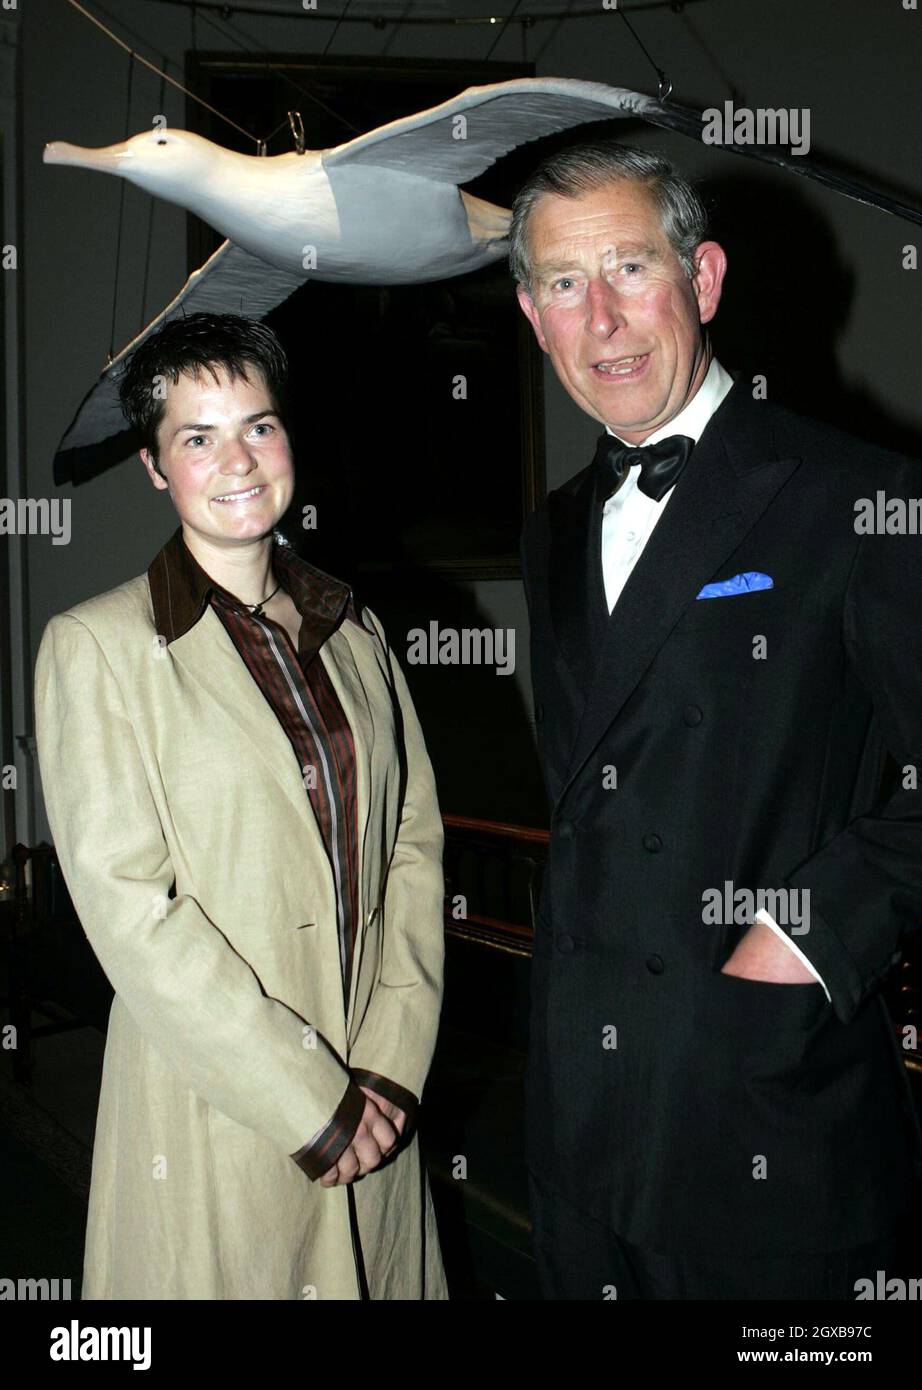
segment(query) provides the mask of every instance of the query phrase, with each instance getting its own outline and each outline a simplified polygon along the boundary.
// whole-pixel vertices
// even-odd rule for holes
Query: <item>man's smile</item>
[[[593,363],[591,369],[594,374],[604,377],[609,380],[626,381],[633,381],[639,378],[646,369],[650,354],[646,353],[601,359]]]

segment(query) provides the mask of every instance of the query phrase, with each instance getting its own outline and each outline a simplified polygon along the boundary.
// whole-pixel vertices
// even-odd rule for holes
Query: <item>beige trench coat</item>
[[[157,636],[146,574],[51,619],[43,635],[36,665],[36,731],[45,802],[56,851],[81,923],[116,992],[109,1023],[95,1141],[83,1286],[84,1299],[353,1299],[360,1298],[345,1189],[314,1184],[290,1157],[330,1120],[350,1081],[344,1064],[377,1071],[420,1097],[435,1045],[442,986],[443,926],[442,829],[430,763],[402,673],[368,609],[361,628],[345,621],[320,652],[348,718],[356,745],[360,859],[359,924],[348,1017],[344,1012],[332,873],[290,743],[210,605],[190,630],[166,646]],[[353,1185],[362,1254],[372,1299],[447,1298],[430,1195],[415,1138],[396,1159]],[[403,790],[392,692],[401,712],[407,772]]]

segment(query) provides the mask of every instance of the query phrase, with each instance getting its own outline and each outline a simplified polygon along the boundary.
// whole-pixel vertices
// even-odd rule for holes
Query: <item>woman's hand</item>
[[[328,1187],[350,1183],[374,1170],[394,1147],[402,1133],[406,1117],[401,1109],[363,1085],[361,1089],[366,1096],[366,1103],[362,1118],[350,1144],[343,1152],[336,1164],[319,1179],[321,1186]]]
[[[373,1101],[396,1129],[398,1136],[402,1136],[406,1120],[406,1113],[399,1107],[372,1089],[365,1086],[359,1086],[365,1095]]]

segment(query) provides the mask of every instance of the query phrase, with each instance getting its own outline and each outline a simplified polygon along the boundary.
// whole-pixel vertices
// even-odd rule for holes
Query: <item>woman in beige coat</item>
[[[44,796],[57,854],[81,923],[115,991],[109,1024],[95,1141],[83,1288],[84,1299],[441,1299],[447,1295],[428,1186],[413,1125],[436,1039],[442,982],[442,831],[431,768],[404,678],[372,613],[356,609],[347,586],[302,561],[273,531],[293,497],[293,459],[281,416],[285,358],[268,328],[234,316],[197,315],[168,325],[138,350],[122,381],[123,406],[145,443],[141,455],[154,486],[168,490],[182,524],[146,572],[51,619],[43,635],[36,666],[36,727]]]

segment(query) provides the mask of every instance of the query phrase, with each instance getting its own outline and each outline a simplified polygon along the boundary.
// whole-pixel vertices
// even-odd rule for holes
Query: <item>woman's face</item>
[[[157,430],[158,461],[164,477],[157,473],[149,450],[140,452],[154,486],[168,490],[183,525],[211,544],[251,542],[269,534],[290,505],[294,490],[293,461],[288,437],[261,372],[252,368],[249,377],[230,377],[222,367],[193,376],[182,374],[174,385],[167,381],[165,411]]]

